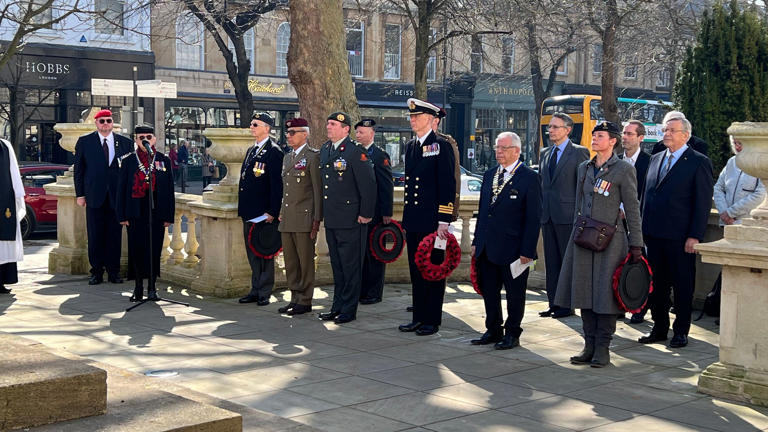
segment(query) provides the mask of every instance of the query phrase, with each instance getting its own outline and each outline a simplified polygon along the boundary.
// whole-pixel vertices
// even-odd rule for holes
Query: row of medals
[[[266,164],[262,162],[256,162],[252,170],[255,177],[259,177],[265,173]],[[304,177],[306,175],[305,171],[300,171],[299,176],[296,180],[298,184],[299,183],[301,182],[301,177]]]

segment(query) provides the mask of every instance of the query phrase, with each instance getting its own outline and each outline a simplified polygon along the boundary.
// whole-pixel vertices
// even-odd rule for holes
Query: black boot
[[[156,285],[154,280],[151,280],[148,286],[148,291],[147,300],[152,301],[158,301],[159,299],[156,289]]]
[[[610,362],[609,344],[601,343],[596,345],[594,354],[590,363],[590,366],[594,368],[601,368],[607,366]]]
[[[570,362],[577,365],[590,364],[592,360],[595,353],[595,345],[594,338],[590,337],[589,338],[585,337],[585,345],[582,351],[578,355],[570,357]]]
[[[136,281],[133,294],[130,298],[130,302],[139,302],[143,300],[143,287],[142,280],[140,279],[136,279]]]
[[[591,367],[600,368],[607,366],[610,362],[610,357],[609,348],[612,337],[615,332],[617,317],[615,314],[596,314],[597,318],[597,323],[595,337],[595,352],[592,360],[590,364]]]
[[[581,312],[582,324],[585,342],[584,348],[579,355],[570,357],[570,362],[573,364],[588,364],[591,362],[595,349],[595,335],[597,323],[597,315],[591,309],[582,309]]]

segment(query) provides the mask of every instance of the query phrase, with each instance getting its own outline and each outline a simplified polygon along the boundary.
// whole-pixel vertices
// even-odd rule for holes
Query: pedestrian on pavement
[[[405,231],[410,275],[412,286],[413,314],[411,322],[399,326],[399,330],[405,332],[414,332],[421,336],[430,335],[437,332],[441,323],[443,301],[446,284],[445,278],[435,281],[427,281],[422,275],[416,263],[416,252],[424,238],[434,233],[441,239],[448,239],[450,222],[452,221],[455,195],[455,164],[454,153],[449,142],[435,133],[432,128],[434,120],[439,114],[439,108],[431,103],[410,97],[408,101],[411,128],[416,136],[406,144],[405,163],[404,207],[402,225]],[[432,262],[441,262],[445,256],[445,250],[432,249]]]
[[[106,269],[109,283],[123,283],[119,273],[120,265],[122,230],[115,213],[120,161],[122,156],[133,151],[134,143],[128,138],[113,132],[113,119],[111,111],[106,109],[98,112],[94,117],[97,131],[80,137],[75,145],[74,178],[77,205],[86,208],[86,225],[88,240],[88,256],[91,267],[89,285],[95,285],[103,282],[103,274]]]
[[[387,153],[374,144],[375,131],[374,127],[376,123],[373,119],[363,119],[355,125],[356,136],[357,140],[364,149],[369,159],[373,164],[376,182],[376,205],[373,220],[368,224],[365,239],[369,239],[374,228],[380,223],[387,225],[391,223],[393,211],[393,199],[394,187],[390,157]],[[362,275],[362,281],[360,299],[361,304],[374,304],[382,301],[386,264],[378,260],[373,254],[366,240],[365,245],[365,256]]]
[[[545,317],[561,318],[573,315],[573,310],[566,308],[560,311],[554,301],[556,294],[562,264],[573,226],[575,209],[576,175],[579,164],[589,159],[589,150],[570,141],[569,136],[573,128],[573,120],[569,115],[562,113],[555,113],[549,123],[548,128],[551,145],[543,150],[540,159],[540,169],[543,197],[542,229],[546,274],[546,286],[549,308],[538,315]]]
[[[275,125],[272,116],[264,112],[253,114],[250,126],[250,131],[255,141],[254,145],[248,149],[240,173],[238,200],[238,215],[242,218],[244,241],[248,260],[252,271],[251,286],[248,294],[239,299],[240,303],[255,303],[259,306],[267,306],[274,286],[274,256],[263,256],[249,246],[249,235],[254,224],[273,224],[280,212],[281,202],[283,191],[281,173],[283,158],[283,151],[270,137],[270,130]],[[276,226],[269,226],[265,229],[276,229]],[[256,221],[257,217],[264,220]]]
[[[376,201],[376,181],[371,162],[362,147],[349,138],[351,123],[348,114],[341,112],[335,112],[328,116],[326,127],[328,140],[320,149],[320,163],[323,186],[323,209],[327,240],[334,281],[333,303],[330,311],[319,314],[320,320],[332,320],[337,324],[351,321],[355,319],[361,289],[363,261],[365,256],[365,237],[368,231],[367,226],[374,216]]]
[[[579,164],[576,206],[578,216],[615,226],[616,230],[606,249],[598,252],[573,243],[579,228],[574,224],[565,255],[554,304],[567,309],[580,308],[585,346],[581,353],[570,358],[572,364],[589,364],[593,367],[604,367],[610,362],[609,345],[616,327],[617,318],[621,310],[613,292],[613,273],[631,250],[633,263],[641,260],[643,244],[636,175],[632,165],[614,155],[613,150],[621,135],[618,125],[607,121],[596,125],[592,132],[592,148],[596,153],[595,157]],[[620,208],[623,205],[628,234],[620,220]]]
[[[666,150],[652,156],[646,181],[642,212],[643,236],[647,248],[648,260],[653,272],[653,292],[648,296],[654,325],[650,333],[638,339],[644,344],[666,341],[669,329],[670,291],[674,292],[675,319],[673,325],[673,337],[668,345],[673,349],[687,346],[690,327],[696,268],[695,245],[704,239],[713,195],[712,164],[707,157],[687,145],[691,135],[692,125],[685,117],[671,117],[663,125],[663,140]]]
[[[116,213],[121,225],[126,226],[128,237],[128,259],[129,265],[128,278],[135,281],[134,291],[130,299],[131,303],[143,300],[143,280],[147,278],[147,298],[151,301],[157,301],[156,280],[160,273],[160,258],[165,230],[173,223],[175,214],[175,197],[170,158],[155,150],[156,138],[153,127],[141,125],[134,129],[136,151],[122,156],[118,187]],[[152,207],[150,211],[150,199]]]
[[[173,175],[174,182],[177,182],[179,177],[179,167],[177,147],[176,144],[170,144],[170,148],[168,156],[171,162],[171,167]]]
[[[714,201],[720,217],[719,225],[740,225],[743,218],[748,218],[751,211],[759,205],[765,197],[766,193],[765,187],[760,180],[743,172],[736,164],[736,156],[731,156],[722,170],[714,187]],[[742,143],[730,136],[731,147],[734,154],[740,153],[743,148]]]
[[[202,172],[202,188],[205,189],[210,183],[215,170],[215,161],[209,153],[209,147],[205,147],[201,160]]]
[[[519,260],[521,264],[527,265],[537,258],[536,251],[539,236],[541,212],[541,186],[539,175],[520,161],[521,141],[518,135],[512,132],[502,132],[496,137],[495,152],[498,165],[485,173],[481,190],[477,222],[471,251],[472,257],[476,260],[479,287],[482,293],[486,315],[486,331],[480,338],[470,341],[474,345],[485,345],[494,343],[497,350],[511,349],[519,345],[519,338],[522,332],[521,323],[524,314],[527,283],[529,272],[528,268],[515,278],[512,274],[510,265]],[[501,293],[502,285],[506,291],[507,321],[503,320]]]
[[[0,294],[8,294],[11,290],[5,286],[18,283],[17,262],[23,261],[23,245],[20,224],[26,214],[25,193],[15,153],[12,145],[6,140],[0,138],[0,196],[2,200],[0,207],[4,217],[0,217]]]
[[[179,165],[181,182],[183,187],[188,187],[188,175],[189,153],[189,142],[185,140],[181,140],[177,155],[178,163]]]
[[[285,122],[288,145],[291,149],[290,153],[284,157],[282,166],[283,196],[279,217],[279,229],[281,236],[287,283],[291,296],[288,305],[279,308],[277,312],[292,315],[304,314],[311,311],[314,287],[315,271],[315,248],[317,235],[322,217],[322,184],[319,159],[319,151],[309,146],[308,141],[310,131],[307,119],[295,118]]]

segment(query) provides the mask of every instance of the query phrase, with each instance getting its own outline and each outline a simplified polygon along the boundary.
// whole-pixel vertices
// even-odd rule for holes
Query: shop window
[[[629,80],[636,80],[638,76],[638,59],[636,55],[631,57],[627,57],[626,60],[627,64],[625,65],[624,72],[624,79]]]
[[[243,40],[247,58],[250,62],[250,67],[249,71],[252,75],[255,69],[254,56],[254,41],[255,33],[253,28],[250,28],[243,36]],[[237,63],[237,58],[233,42],[230,40],[228,44],[228,47],[232,53],[233,59],[236,65]]]
[[[593,46],[593,56],[592,54],[593,65],[592,69],[594,74],[600,74],[602,71],[602,44],[597,44]]]
[[[276,75],[281,76],[288,76],[287,55],[290,42],[290,23],[284,21],[278,28],[276,42]]]
[[[470,68],[471,72],[478,74],[483,73],[483,43],[481,35],[472,35],[471,42]]]
[[[476,166],[473,167],[475,171],[484,171],[496,165],[495,153],[494,148],[496,138],[501,132],[508,131],[516,133],[520,138],[525,151],[528,140],[529,112],[522,110],[486,109],[475,109],[475,162]]]
[[[384,66],[384,78],[389,79],[400,79],[401,61],[401,27],[398,25],[387,24],[385,30],[385,43]]]
[[[504,37],[502,40],[502,72],[508,74],[514,74],[514,62],[515,52],[514,39],[511,37]]]
[[[354,77],[364,77],[364,23],[361,21],[346,21],[346,47],[348,54],[348,59],[350,74]]]
[[[567,75],[568,73],[568,56],[566,55],[557,69],[556,72],[557,75]]]
[[[204,33],[202,24],[193,14],[185,14],[178,17],[176,24],[176,67],[183,69],[204,70]]]
[[[28,11],[34,12],[43,9],[40,13],[35,14],[31,19],[31,24],[48,24],[43,28],[52,28],[51,22],[53,19],[53,7],[45,0],[30,0],[28,3]]]
[[[436,81],[436,61],[437,59],[436,50],[433,50],[429,52],[429,56],[427,64],[427,81]],[[434,29],[430,29],[430,34],[429,43],[430,47],[435,41],[437,36],[437,31]]]
[[[124,35],[124,22],[123,18],[124,12],[124,5],[123,1],[117,0],[95,0],[95,11],[99,14],[95,17],[94,24],[94,28],[96,33],[108,35]]]
[[[664,68],[659,71],[657,75],[656,86],[663,88],[670,88],[670,77],[671,73],[669,68]]]

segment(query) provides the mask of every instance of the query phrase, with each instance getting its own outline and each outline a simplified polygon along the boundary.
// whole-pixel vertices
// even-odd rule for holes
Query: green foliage
[[[674,91],[676,101],[680,109],[693,124],[693,133],[709,143],[709,155],[714,167],[716,177],[731,155],[728,137],[726,131],[732,122],[743,121],[768,122],[768,25],[760,19],[755,9],[750,7],[742,8],[736,0],[731,0],[726,4],[718,1],[709,13],[704,13],[695,47],[688,49],[677,78]]]

